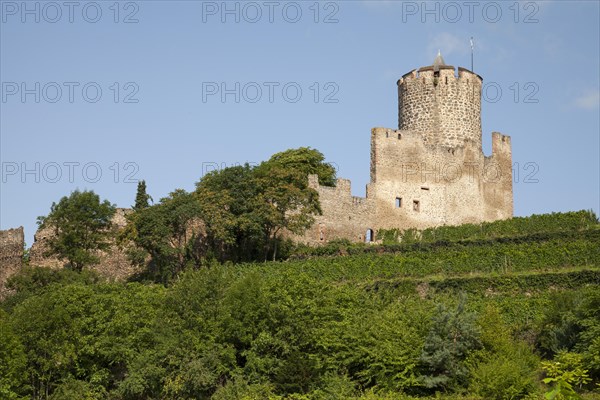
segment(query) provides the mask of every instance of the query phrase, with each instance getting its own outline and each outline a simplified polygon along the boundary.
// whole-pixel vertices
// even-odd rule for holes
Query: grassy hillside
[[[333,243],[321,248],[298,248],[289,261],[245,264],[210,264],[199,270],[186,271],[169,287],[140,282],[109,283],[88,272],[29,270],[11,280],[16,294],[3,302],[0,317],[0,398],[69,399],[404,399],[421,398],[470,399],[513,399],[574,398],[599,399],[600,371],[600,226],[594,214],[585,211],[542,215],[484,224],[434,228],[421,232],[382,232],[380,245]]]

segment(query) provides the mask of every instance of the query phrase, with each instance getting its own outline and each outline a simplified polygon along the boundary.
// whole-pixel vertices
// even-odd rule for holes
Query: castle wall
[[[6,294],[4,286],[8,278],[20,270],[24,253],[24,234],[23,227],[19,227],[19,228],[0,231],[0,299]]]
[[[356,242],[365,241],[367,229],[373,229],[375,210],[373,200],[366,198],[352,196],[351,191],[350,181],[345,179],[338,179],[335,187],[319,186],[317,175],[309,175],[309,186],[318,192],[323,215],[316,216],[314,225],[302,236],[295,239],[306,244],[315,245],[322,244],[335,239],[344,238]]]
[[[513,197],[512,156],[511,137],[497,132],[492,132],[492,155],[485,158],[486,166],[485,170],[487,183],[484,187],[484,199],[486,206],[486,220],[491,221],[501,219],[512,218],[514,209]]]
[[[462,146],[451,148],[426,144],[419,133],[381,128],[372,129],[371,144],[372,150],[370,196],[374,199],[376,211],[375,225],[379,228],[415,228],[422,229],[433,226],[472,223],[512,217],[512,173],[510,159],[510,138],[499,134],[493,135],[496,142],[502,144],[496,147],[492,156],[485,157],[476,143],[467,140]]]

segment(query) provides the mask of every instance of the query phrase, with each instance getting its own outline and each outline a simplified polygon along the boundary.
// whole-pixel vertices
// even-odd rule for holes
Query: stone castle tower
[[[482,77],[469,70],[446,65],[439,53],[432,65],[410,71],[398,81],[398,130],[386,128],[373,128],[371,132],[371,154],[370,181],[366,189],[366,198],[351,196],[350,180],[338,179],[336,188],[320,186],[316,175],[309,176],[309,185],[319,193],[323,214],[300,240],[310,244],[316,244],[339,238],[344,238],[354,241],[373,241],[378,229],[406,229],[479,222],[510,218],[513,214],[511,137],[492,132],[492,154],[486,157],[482,151],[481,112]]]

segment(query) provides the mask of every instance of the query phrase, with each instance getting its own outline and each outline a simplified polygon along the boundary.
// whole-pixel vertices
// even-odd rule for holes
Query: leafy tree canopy
[[[92,191],[83,191],[75,190],[69,197],[64,197],[57,203],[52,204],[50,214],[38,217],[38,224],[43,227],[52,227],[55,234],[49,241],[50,253],[67,260],[69,265],[79,272],[85,266],[99,262],[95,251],[106,249],[109,245],[108,239],[110,235],[111,221],[116,209],[108,200],[100,201],[99,196]]]

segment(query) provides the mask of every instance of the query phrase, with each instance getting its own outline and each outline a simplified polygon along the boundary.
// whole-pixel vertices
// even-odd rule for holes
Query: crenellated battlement
[[[436,71],[434,66],[420,67],[422,68],[415,69],[403,75],[397,82],[398,85],[404,84],[410,82],[425,84],[442,84],[457,83],[469,85],[482,85],[483,79],[481,76],[463,67],[456,68],[453,66],[443,65]]]

